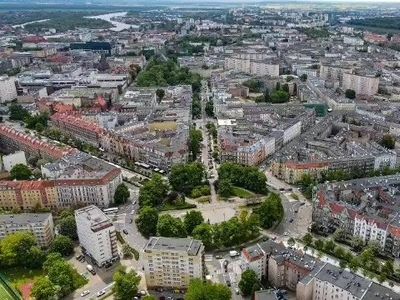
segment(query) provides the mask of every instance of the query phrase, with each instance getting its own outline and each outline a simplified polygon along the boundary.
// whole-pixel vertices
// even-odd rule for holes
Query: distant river
[[[45,22],[51,19],[44,19],[42,20],[32,21],[25,23],[11,26],[14,28],[19,28],[19,27],[23,28],[27,25],[36,23],[40,23]]]
[[[112,18],[117,17],[124,16],[128,13],[126,12],[123,12],[119,13],[112,13],[95,16],[88,16],[84,18],[101,19],[109,22],[115,27],[110,28],[110,30],[117,31],[121,31],[125,29],[135,28],[134,29],[139,28],[139,26],[135,25],[128,24],[111,20]]]

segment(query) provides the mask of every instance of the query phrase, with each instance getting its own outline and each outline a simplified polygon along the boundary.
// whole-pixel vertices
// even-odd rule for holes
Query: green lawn
[[[255,196],[255,194],[245,189],[237,187],[233,187],[234,192],[235,196],[242,198],[251,198]]]
[[[2,270],[2,272],[14,288],[18,290],[21,285],[27,282],[34,280],[36,280],[37,277],[44,276],[44,274],[43,270],[39,269],[40,270],[33,270],[22,268],[11,268],[13,269],[8,269]]]
[[[0,285],[0,299],[5,300],[13,300],[15,299],[10,293],[6,287],[1,284]]]
[[[160,211],[177,210],[190,209],[198,207],[194,204],[188,203],[176,204],[176,205],[169,203],[164,203],[164,204],[160,209]]]

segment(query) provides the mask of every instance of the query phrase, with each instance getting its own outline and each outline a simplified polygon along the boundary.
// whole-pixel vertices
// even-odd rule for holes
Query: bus
[[[106,215],[109,214],[116,214],[118,211],[118,207],[114,207],[114,208],[103,209],[103,211]]]

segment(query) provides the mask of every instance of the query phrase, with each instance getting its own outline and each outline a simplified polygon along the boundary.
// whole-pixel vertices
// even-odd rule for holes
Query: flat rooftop
[[[75,217],[86,218],[87,222],[88,223],[89,223],[91,228],[93,232],[96,232],[109,227],[113,226],[113,225],[110,219],[101,209],[94,205],[92,205],[76,210],[75,211]]]
[[[51,219],[51,214],[49,213],[24,213],[20,214],[0,214],[0,225],[7,224],[24,225],[30,223],[41,223],[45,221],[50,217]]]
[[[143,251],[160,250],[167,250],[170,252],[187,252],[189,256],[193,256],[198,255],[203,246],[201,241],[188,238],[179,238],[157,237],[151,237],[145,246]]]

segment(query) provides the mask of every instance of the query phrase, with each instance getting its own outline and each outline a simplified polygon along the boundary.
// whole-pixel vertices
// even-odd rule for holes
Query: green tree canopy
[[[214,117],[214,106],[213,101],[207,101],[206,104],[205,111],[207,116],[210,117]]]
[[[218,194],[223,197],[227,198],[233,195],[234,195],[234,189],[232,184],[230,180],[228,179],[223,179],[218,181]]]
[[[214,247],[213,234],[214,234],[213,230],[213,226],[207,223],[202,223],[194,228],[191,235],[193,239],[201,240],[207,250],[211,249]]]
[[[135,221],[139,232],[145,237],[148,238],[151,236],[155,236],[157,232],[158,214],[158,213],[157,209],[147,206],[145,206],[140,209],[137,217]]]
[[[186,230],[189,235],[191,235],[194,229],[197,226],[203,223],[204,221],[204,219],[201,212],[199,211],[192,210],[192,211],[187,212],[184,218],[184,225]]]
[[[37,300],[58,300],[59,298],[58,292],[59,292],[57,288],[50,280],[50,279],[44,276],[40,276],[42,277],[37,278],[32,288],[31,295],[32,296]]]
[[[289,93],[287,91],[283,90],[276,90],[271,93],[269,98],[269,102],[274,103],[284,103],[289,101],[290,97]]]
[[[252,270],[247,270],[242,273],[238,286],[241,291],[245,296],[251,296],[255,286],[259,286],[259,280],[257,274]]]
[[[76,289],[82,286],[85,282],[81,275],[77,271],[72,265],[65,261],[59,253],[50,253],[47,258],[43,265],[43,269],[47,276],[50,281],[56,286],[60,288],[60,297],[64,297]]]
[[[349,99],[354,99],[356,97],[356,93],[355,91],[351,89],[347,89],[345,92],[345,97]]]
[[[114,202],[117,206],[118,205],[126,203],[129,198],[130,194],[129,190],[125,184],[123,183],[122,183],[117,186],[117,187],[114,194]]]
[[[186,295],[185,295],[184,300],[231,300],[231,292],[229,288],[225,285],[212,283],[208,281],[204,282],[200,279],[195,279],[190,282]]]
[[[218,171],[218,175],[220,181],[225,179],[230,180],[233,186],[241,187],[257,193],[267,193],[266,182],[266,176],[255,167],[244,167],[240,165],[233,163],[224,163],[220,165]]]
[[[271,193],[269,197],[263,201],[263,202],[260,206],[256,211],[259,216],[262,228],[267,229],[271,228],[273,225],[282,220],[284,213],[284,209],[279,194]]]
[[[12,103],[9,107],[9,116],[10,120],[18,121],[22,121],[26,118],[30,116],[29,112],[20,105],[15,103]]]
[[[250,92],[253,93],[260,93],[263,86],[263,83],[260,81],[256,79],[250,79],[244,82],[243,81],[243,86],[244,86],[248,87]]]
[[[201,131],[193,128],[194,129],[190,129],[189,134],[188,143],[188,147],[192,157],[192,160],[195,161],[199,152],[200,152],[202,144],[201,143],[203,139]]]
[[[387,134],[383,136],[379,143],[380,145],[389,149],[394,149],[395,147],[396,140],[392,135],[388,134]]]
[[[159,101],[160,103],[161,101],[165,95],[165,90],[163,89],[157,89],[156,91],[156,95]]]
[[[115,298],[122,300],[129,299],[133,299],[136,295],[138,291],[138,286],[140,282],[140,278],[134,270],[126,271],[126,267],[121,266],[115,273],[113,277],[114,283],[112,290],[115,294]]]
[[[72,254],[74,251],[74,246],[72,240],[67,236],[61,235],[57,235],[53,240],[51,243],[49,248],[50,252],[57,252],[64,256],[68,256]]]
[[[78,238],[76,222],[75,218],[73,215],[69,215],[64,218],[60,219],[59,226],[59,233],[62,235],[67,236],[71,239],[73,240],[77,240]]]
[[[29,180],[32,175],[32,173],[28,166],[27,166],[23,164],[16,164],[10,171],[10,177],[11,179],[22,180]]]
[[[172,167],[169,178],[169,182],[173,190],[180,192],[184,192],[188,194],[196,187],[200,186],[205,178],[205,170],[204,165],[198,162],[194,162],[189,164],[176,164]]]
[[[166,215],[161,215],[158,220],[157,227],[157,234],[158,236],[167,237],[180,237],[182,238],[187,237],[187,232],[183,223],[181,219],[173,217],[170,215],[164,214]]]
[[[313,238],[311,234],[310,233],[306,233],[303,237],[302,239],[305,245],[308,246],[312,244],[313,242]]]
[[[167,182],[158,174],[153,174],[150,180],[144,183],[140,189],[139,194],[139,203],[141,207],[146,206],[155,207],[161,205],[166,198],[168,194],[169,190],[169,186]]]

